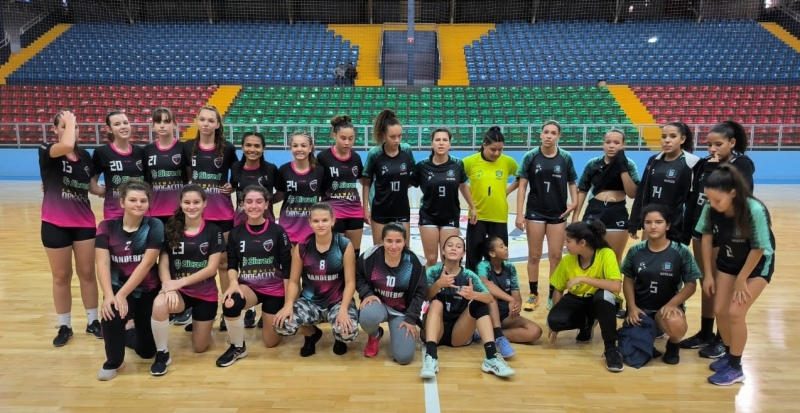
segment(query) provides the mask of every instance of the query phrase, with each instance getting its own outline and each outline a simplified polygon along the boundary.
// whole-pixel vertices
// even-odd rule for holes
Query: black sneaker
[[[264,316],[260,317],[257,323],[257,327],[263,329],[263,317]]]
[[[221,318],[220,327],[220,331],[227,331],[227,329],[226,322],[224,318],[225,317]]]
[[[92,335],[96,338],[98,339],[102,339],[103,338],[101,325],[99,321],[98,320],[94,320],[91,324],[88,324],[86,329],[85,332]]]
[[[227,367],[235,363],[239,359],[246,357],[248,354],[244,342],[242,347],[236,347],[235,345],[231,344],[228,350],[221,356],[217,359],[216,364],[219,367]]]
[[[679,364],[680,358],[679,351],[679,347],[676,351],[672,352],[668,349],[665,353],[662,358],[662,361],[666,364],[675,365]]]
[[[193,323],[188,323],[190,324],[186,324],[186,326],[184,328],[185,331],[188,332],[193,332]]]
[[[174,319],[173,324],[178,325],[184,325],[188,324],[192,322],[192,308],[190,307],[185,310],[185,311],[181,313],[176,315]]]
[[[319,328],[315,327],[315,333],[311,336],[305,337],[304,345],[301,347],[300,354],[301,357],[308,357],[315,354],[316,349],[315,348],[316,344],[321,338],[322,332]]]
[[[337,355],[343,355],[347,353],[348,349],[346,343],[336,340],[335,341],[333,347],[333,353]]]
[[[57,335],[53,340],[53,347],[61,347],[66,345],[68,341],[72,338],[73,334],[73,330],[65,325],[58,326],[58,331]]]
[[[155,357],[155,360],[151,367],[151,375],[156,376],[161,376],[167,374],[167,368],[171,363],[171,359],[169,351],[158,351]]]
[[[707,337],[701,334],[702,333],[698,333],[693,336],[689,338],[682,340],[680,344],[681,348],[688,349],[693,349],[705,347],[707,345],[713,340],[713,337]]]
[[[244,316],[244,328],[249,329],[255,328],[256,324],[256,322],[255,318],[256,314],[255,310],[251,309],[247,310]]]
[[[590,343],[593,338],[594,328],[598,323],[596,320],[588,326],[580,329],[576,337],[576,341],[580,343]]]
[[[624,367],[623,363],[623,359],[620,353],[617,348],[611,348],[604,351],[603,357],[605,358],[607,370],[614,372],[619,372],[623,371]]]
[[[700,357],[712,359],[716,359],[721,357],[725,355],[726,353],[723,343],[715,338],[706,346],[700,349],[699,352]]]

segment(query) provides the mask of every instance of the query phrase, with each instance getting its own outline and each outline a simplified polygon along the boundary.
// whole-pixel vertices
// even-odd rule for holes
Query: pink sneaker
[[[377,356],[379,352],[379,343],[384,333],[382,327],[379,327],[378,333],[378,337],[369,337],[366,345],[364,349],[364,356],[370,358]]]

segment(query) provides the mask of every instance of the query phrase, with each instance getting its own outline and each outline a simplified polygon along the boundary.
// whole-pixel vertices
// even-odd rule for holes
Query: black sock
[[[532,281],[534,282],[529,281],[529,284],[530,294],[533,294],[538,296],[538,281]]]
[[[730,346],[723,345],[724,349],[725,349],[725,353],[730,355]]]
[[[611,340],[607,341],[604,341],[604,346],[605,350],[615,349],[617,348],[617,344],[615,340]]]
[[[496,346],[494,341],[491,341],[489,342],[484,343],[484,347],[486,354],[486,358],[488,359],[494,359],[497,352]]]
[[[738,356],[730,355],[729,358],[729,366],[739,369],[741,368],[741,363],[742,355]]]
[[[680,350],[680,343],[674,343],[670,341],[668,341],[666,345],[666,354],[675,355],[673,354],[678,354]]]
[[[714,334],[713,328],[715,319],[712,317],[709,318],[705,317],[701,317],[701,329],[699,333],[703,338],[711,338]]]
[[[501,327],[498,327],[493,329],[494,333],[494,336],[495,340],[500,337],[504,337],[503,331]]]
[[[438,359],[437,347],[437,343],[436,343],[432,341],[429,341],[425,343],[426,351],[426,353],[434,359]]]
[[[552,299],[554,294],[555,288],[553,285],[550,285],[549,288],[549,294],[548,298],[551,299]]]
[[[721,335],[719,331],[718,330],[715,336],[714,335],[715,340],[720,341],[718,342],[722,342],[722,340]]]

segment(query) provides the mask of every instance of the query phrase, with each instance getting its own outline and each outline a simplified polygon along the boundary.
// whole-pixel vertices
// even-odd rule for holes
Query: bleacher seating
[[[593,84],[599,79],[605,79],[611,84],[679,84],[699,83],[759,84],[800,82],[800,54],[768,32],[755,21],[719,21],[707,20],[700,24],[688,21],[631,22],[616,24],[597,22],[572,22],[514,23],[498,24],[496,29],[465,48],[471,85],[506,84],[532,84],[537,82],[582,84]]]
[[[152,109],[162,106],[170,108],[174,113],[179,124],[193,123],[198,108],[204,106],[216,88],[204,86],[24,86],[6,85],[0,88],[0,101],[4,102],[0,109],[0,115],[3,123],[25,123],[19,126],[21,143],[35,143],[43,141],[43,129],[39,124],[51,125],[54,114],[63,109],[73,110],[79,123],[88,124],[104,124],[106,112],[116,109],[125,110],[131,123],[142,124],[150,124]],[[80,126],[79,142],[95,143],[97,139],[97,128],[93,125]],[[0,125],[0,143],[17,142],[15,125]],[[134,131],[134,141],[140,143],[149,141],[149,127],[145,125],[136,125]],[[47,138],[54,136],[48,129],[46,133]]]
[[[193,85],[226,84],[309,84],[328,85],[333,83],[332,69],[339,63],[358,60],[358,47],[327,30],[325,25],[309,23],[287,24],[240,23],[198,24],[153,23],[132,25],[111,23],[89,24],[76,24],[8,78],[8,84],[170,84]]]
[[[355,125],[371,125],[379,111],[385,108],[394,108],[402,122],[407,125],[455,126],[453,144],[457,146],[472,146],[472,125],[492,125],[499,124],[520,125],[507,128],[505,132],[510,146],[528,146],[528,125],[539,125],[553,118],[565,125],[562,144],[569,146],[583,145],[583,124],[629,125],[630,121],[607,90],[594,87],[567,86],[545,87],[452,87],[422,88],[419,93],[406,93],[396,88],[247,87],[243,88],[226,115],[225,123],[231,127],[235,137],[250,127],[236,125],[251,124],[280,125],[326,125],[333,116],[342,113],[352,115]],[[428,145],[430,141],[430,127],[419,128],[410,126],[404,132],[406,141],[413,145]],[[269,144],[284,145],[281,127],[273,126],[267,129]],[[604,132],[601,127],[590,127],[588,131],[589,145],[599,145]],[[318,144],[329,144],[329,127],[314,127]],[[532,141],[537,143],[539,129],[534,129]],[[630,132],[635,133],[637,129],[628,127]],[[478,129],[478,139],[484,131]],[[421,131],[422,141],[417,140]]]
[[[791,125],[783,127],[783,145],[800,145],[800,130],[797,126],[800,119],[800,86],[772,85],[723,86],[719,85],[689,85],[687,86],[636,86],[632,88],[638,97],[660,124],[673,120],[680,120],[691,125],[699,125],[698,144],[704,144],[707,131],[715,124],[725,120],[731,119],[744,124],[758,124],[753,133],[753,144],[761,146],[778,144],[780,125]]]

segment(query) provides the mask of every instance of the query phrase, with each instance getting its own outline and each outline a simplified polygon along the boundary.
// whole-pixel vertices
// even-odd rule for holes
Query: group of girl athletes
[[[175,117],[164,107],[152,112],[156,141],[141,148],[130,144],[131,127],[123,111],[106,115],[109,142],[90,154],[77,145],[76,117],[64,110],[53,119],[58,141],[42,145],[39,152],[43,185],[42,240],[53,271],[53,292],[60,329],[52,344],[63,347],[72,336],[70,282],[74,254],[88,321],[86,332],[104,340],[107,358],[97,378],[110,381],[124,365],[127,322],[135,325],[134,351],[143,358],[155,358],[150,373],[163,376],[172,360],[168,348],[169,315],[192,308],[192,341],[195,352],[207,351],[222,290],[222,328],[228,330],[230,347],[216,362],[223,368],[246,356],[244,311],[261,303],[264,346],[275,347],[283,335],[305,335],[301,356],[313,356],[322,333],[315,325],[330,322],[335,339],[334,354],[345,354],[361,328],[368,334],[364,355],[375,358],[388,321],[393,359],[400,364],[411,363],[417,338],[424,342],[422,378],[433,378],[438,371],[437,345],[464,346],[481,339],[486,352],[482,370],[505,378],[515,373],[503,359],[515,355],[509,342],[534,343],[543,329],[519,313],[538,308],[538,266],[546,236],[550,264],[549,337],[554,343],[560,331],[578,329],[578,342],[591,342],[596,322],[600,324],[608,370],[623,370],[614,317],[625,297],[628,325],[650,316],[669,338],[663,361],[676,365],[680,348],[701,348],[704,356],[713,358],[711,383],[726,385],[743,380],[741,357],[748,332],[743,317],[770,279],[774,266],[774,243],[767,208],[752,196],[753,162],[744,154],[748,137],[740,124],[730,121],[715,126],[708,134],[709,158],[692,156],[693,137],[687,125],[675,121],[662,127],[662,152],[650,158],[640,181],[635,164],[624,156],[624,134],[614,128],[604,136],[603,155],[588,162],[579,181],[571,156],[557,145],[562,126],[553,120],[542,125],[541,145],[525,154],[521,166],[503,152],[505,139],[499,126],[488,129],[478,152],[461,160],[449,155],[451,133],[444,128],[433,131],[431,155],[417,163],[409,145],[402,142],[402,125],[392,110],[383,110],[375,120],[375,145],[364,163],[352,149],[356,131],[348,115],[331,119],[334,146],[316,154],[312,137],[304,132],[293,133],[289,141],[293,160],[279,167],[264,159],[264,136],[246,132],[241,140],[242,158],[224,137],[221,115],[213,106],[198,110],[198,137],[184,143],[175,138]],[[519,188],[522,196],[530,184],[527,199],[518,195],[516,227],[527,232],[530,295],[523,304],[515,266],[508,262],[508,194]],[[425,261],[409,250],[409,186],[419,187],[422,193],[419,223]],[[683,304],[695,292],[697,278],[703,281],[702,331],[681,342],[688,329]],[[104,197],[104,219],[97,228],[87,194]],[[469,206],[466,240],[460,238],[460,192]],[[371,225],[374,246],[362,253],[360,247],[364,224]],[[632,247],[622,262],[628,235],[635,239],[643,227],[646,241]],[[95,271],[104,295],[99,310]],[[700,270],[686,247],[691,239]],[[632,214],[627,214],[626,197],[634,198]],[[283,202],[276,221],[271,205]],[[589,196],[583,221],[577,216]],[[564,243],[569,254],[561,260]]]

